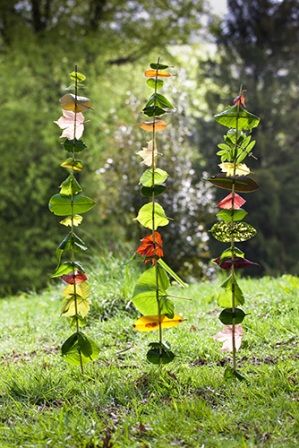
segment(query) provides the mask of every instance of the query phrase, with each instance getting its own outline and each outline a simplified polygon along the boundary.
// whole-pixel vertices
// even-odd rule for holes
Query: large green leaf
[[[154,171],[154,185],[161,185],[165,182],[168,177],[168,173],[160,168],[156,168]],[[140,184],[141,184],[145,187],[152,187],[153,185],[153,174],[151,169],[147,169],[142,175],[140,179]]]
[[[153,203],[151,202],[146,204],[140,209],[136,218],[135,218],[140,224],[149,229],[153,230]],[[169,219],[166,217],[165,212],[161,205],[155,202],[154,209],[154,230],[161,226],[165,226],[169,223]]]
[[[240,108],[236,105],[230,107],[224,111],[216,115],[215,116],[215,120],[220,124],[229,128],[232,128],[240,130],[249,130],[253,128],[257,127],[260,121],[260,118],[252,114],[245,109]]]
[[[73,202],[69,196],[63,196],[59,194],[55,194],[57,195],[52,196],[49,203],[49,208],[51,212],[58,216],[63,216],[75,214],[82,214],[87,212],[95,205],[95,201],[88,197],[83,195],[79,194],[73,197]]]
[[[167,364],[173,361],[175,355],[165,343],[154,342],[149,344],[150,348],[148,352],[147,353],[147,360],[151,363],[156,365]]]
[[[158,306],[156,292],[156,268],[158,272],[158,290],[161,307],[161,314],[165,314],[168,318],[173,312],[172,302],[167,297],[167,289],[171,286],[167,275],[161,267],[158,265],[148,269],[140,275],[135,286],[133,294],[132,301],[136,308],[144,315],[158,315]]]
[[[60,194],[64,196],[70,196],[75,195],[81,192],[83,190],[73,174],[70,174],[62,183],[60,186]]]
[[[245,314],[243,310],[238,308],[226,308],[220,313],[219,318],[219,320],[225,325],[240,324],[244,319],[246,315]]]
[[[245,222],[234,222],[230,223],[222,222],[214,224],[210,231],[217,240],[224,243],[233,241],[236,242],[241,242],[246,241],[254,237],[257,233],[253,226]]]
[[[94,340],[88,337],[82,332],[76,332],[67,339],[64,343],[61,348],[61,353],[64,359],[69,363],[73,365],[80,365],[80,357],[83,364],[96,360],[99,354],[99,348]]]
[[[226,280],[221,286],[221,289],[217,296],[217,301],[218,305],[224,308],[232,308],[244,304],[244,297],[243,293],[236,280],[234,275],[230,275]],[[234,304],[233,301],[233,291],[234,293]]]
[[[227,210],[223,209],[218,212],[216,216],[217,216],[218,219],[224,221],[224,222],[239,221],[243,220],[246,217],[247,213],[246,211],[242,209],[234,210]]]
[[[238,192],[247,192],[247,193],[255,191],[259,188],[257,184],[251,177],[245,176],[239,176],[234,178],[232,177],[225,176],[221,173],[217,174],[217,175],[209,177],[207,180],[217,187],[228,190],[232,190],[233,183],[235,186],[235,191]]]

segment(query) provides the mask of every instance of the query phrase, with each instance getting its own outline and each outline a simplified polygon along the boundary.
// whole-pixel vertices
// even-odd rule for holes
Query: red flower
[[[64,275],[61,277],[66,283],[71,284],[78,284],[83,282],[87,280],[87,276],[83,273],[82,272],[78,272],[74,275],[72,274]]]
[[[233,104],[245,108],[246,106],[245,102],[246,100],[245,96],[242,94],[238,96],[233,100]]]
[[[232,202],[233,204],[232,198],[233,200],[232,193],[231,193],[228,195],[223,199],[219,202],[218,202],[217,206],[218,208],[227,209],[232,209],[233,205]],[[234,195],[234,209],[239,209],[245,204],[246,200],[236,193]]]
[[[159,258],[163,257],[164,254],[162,244],[163,246],[162,238],[159,232],[155,231],[154,233],[147,236],[142,239],[141,238],[141,243],[139,247],[137,248],[136,252],[140,255],[145,257],[145,263],[152,262],[150,263],[155,264],[156,260]]]

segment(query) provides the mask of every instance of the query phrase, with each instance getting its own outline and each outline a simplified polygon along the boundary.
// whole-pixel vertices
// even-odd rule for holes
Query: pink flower
[[[83,134],[84,128],[84,115],[81,113],[75,113],[71,111],[63,110],[63,115],[56,121],[54,121],[63,131],[60,138],[66,138],[70,140],[76,139],[79,140]],[[75,125],[76,122],[76,127]]]
[[[233,345],[232,341],[233,333],[233,326],[231,325],[226,325],[224,329],[216,334],[213,338],[215,340],[223,343],[223,345],[221,349],[221,351],[225,351],[232,352],[233,350]],[[242,338],[243,334],[243,329],[241,325],[235,325],[235,345],[236,351],[238,351],[241,345]]]

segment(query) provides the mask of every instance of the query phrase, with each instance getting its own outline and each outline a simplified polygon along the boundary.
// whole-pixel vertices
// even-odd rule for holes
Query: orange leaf
[[[155,131],[160,132],[158,131],[162,131],[167,127],[167,123],[165,121],[161,120],[158,120],[154,121],[149,121],[141,123],[140,126],[142,129],[148,132],[153,132],[153,129],[155,123]]]
[[[161,78],[167,78],[172,76],[172,74],[166,71],[157,70],[153,69],[149,69],[144,72],[145,77],[152,78],[158,77]]]
[[[153,331],[159,329],[159,316],[141,316],[134,324],[134,329],[138,331]],[[179,315],[175,315],[172,319],[167,318],[166,316],[162,315],[161,318],[161,327],[163,328],[167,328],[174,327],[178,325],[182,322],[183,322],[183,318]]]

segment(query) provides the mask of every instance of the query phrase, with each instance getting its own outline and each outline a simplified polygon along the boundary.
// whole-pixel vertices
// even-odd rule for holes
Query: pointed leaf
[[[260,118],[252,114],[245,109],[240,108],[236,105],[230,107],[223,112],[215,115],[215,120],[220,124],[229,128],[234,128],[234,129],[238,128],[238,130],[249,130],[257,127],[260,121]]]

